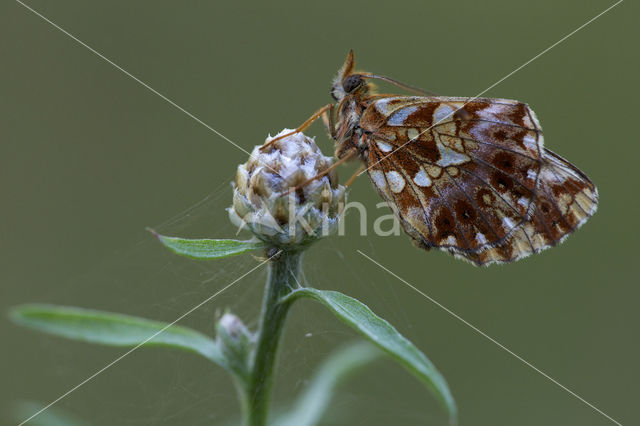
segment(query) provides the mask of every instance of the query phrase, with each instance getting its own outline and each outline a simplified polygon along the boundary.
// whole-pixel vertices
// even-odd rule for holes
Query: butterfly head
[[[355,61],[352,49],[347,56],[346,60],[333,82],[331,89],[331,96],[338,102],[342,101],[345,97],[354,95],[365,92],[369,89],[362,74],[354,72]]]

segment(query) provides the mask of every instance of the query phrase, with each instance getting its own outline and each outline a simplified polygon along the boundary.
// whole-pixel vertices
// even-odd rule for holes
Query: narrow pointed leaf
[[[360,370],[381,357],[384,353],[367,342],[362,341],[348,346],[333,353],[322,365],[315,374],[310,384],[296,402],[290,411],[282,415],[273,423],[277,426],[313,426],[319,423],[323,415],[327,410],[339,384]]]
[[[177,254],[200,260],[223,258],[245,253],[249,251],[265,247],[263,242],[252,240],[245,241],[226,239],[188,239],[177,237],[172,237],[161,235],[152,230],[151,231],[165,247]]]
[[[453,398],[444,377],[437,370],[427,357],[389,323],[372,312],[368,307],[358,300],[335,291],[320,290],[312,288],[302,288],[294,291],[285,297],[284,302],[302,297],[309,298],[321,302],[340,319],[385,351],[425,384],[446,409],[452,424],[457,423],[457,409]]]
[[[203,356],[227,369],[226,362],[214,340],[199,332],[188,328],[121,314],[100,311],[81,308],[50,305],[31,304],[19,306],[10,311],[10,317],[15,323],[35,329],[42,332],[80,341],[112,346],[133,347],[141,344],[145,346],[166,346],[193,352]]]

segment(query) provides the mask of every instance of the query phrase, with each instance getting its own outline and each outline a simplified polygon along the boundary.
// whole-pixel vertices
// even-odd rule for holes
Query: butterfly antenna
[[[382,80],[390,83],[396,86],[415,93],[427,96],[440,96],[433,92],[417,87],[403,83],[388,77],[373,74],[365,73],[359,74],[364,78],[369,78]]]

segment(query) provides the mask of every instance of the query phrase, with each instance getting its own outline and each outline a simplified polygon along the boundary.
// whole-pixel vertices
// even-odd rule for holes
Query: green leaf
[[[199,354],[227,369],[226,362],[214,340],[197,331],[183,327],[121,314],[105,312],[81,308],[49,305],[32,304],[19,306],[11,310],[10,317],[15,323],[35,329],[45,333],[61,336],[70,339],[111,346],[132,347],[139,345],[152,346],[166,346],[181,349]]]
[[[355,299],[335,291],[328,291],[311,288],[302,288],[293,291],[284,298],[283,302],[303,297],[310,298],[320,302],[333,312],[336,316],[386,352],[424,383],[447,410],[452,424],[457,423],[457,409],[453,398],[444,377],[437,370],[427,357],[385,320],[374,314],[366,305]]]
[[[315,374],[310,384],[296,402],[290,412],[280,416],[274,423],[277,426],[313,426],[319,422],[326,411],[338,385],[350,376],[374,361],[380,358],[383,353],[367,342],[359,342],[347,346],[333,353],[322,365]]]
[[[241,254],[253,250],[265,247],[265,243],[255,240],[244,241],[225,239],[188,239],[177,237],[172,237],[161,235],[152,229],[149,229],[165,247],[177,254],[196,259],[212,259],[223,258]]]

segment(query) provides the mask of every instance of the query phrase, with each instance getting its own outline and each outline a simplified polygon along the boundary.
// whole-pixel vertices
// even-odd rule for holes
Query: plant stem
[[[280,299],[298,285],[296,281],[301,270],[301,252],[294,253],[283,251],[269,262],[269,271],[264,294],[258,334],[256,345],[251,358],[249,382],[247,386],[247,404],[245,412],[245,425],[250,426],[263,426],[267,424],[276,355],[286,316],[291,302],[279,303]]]

